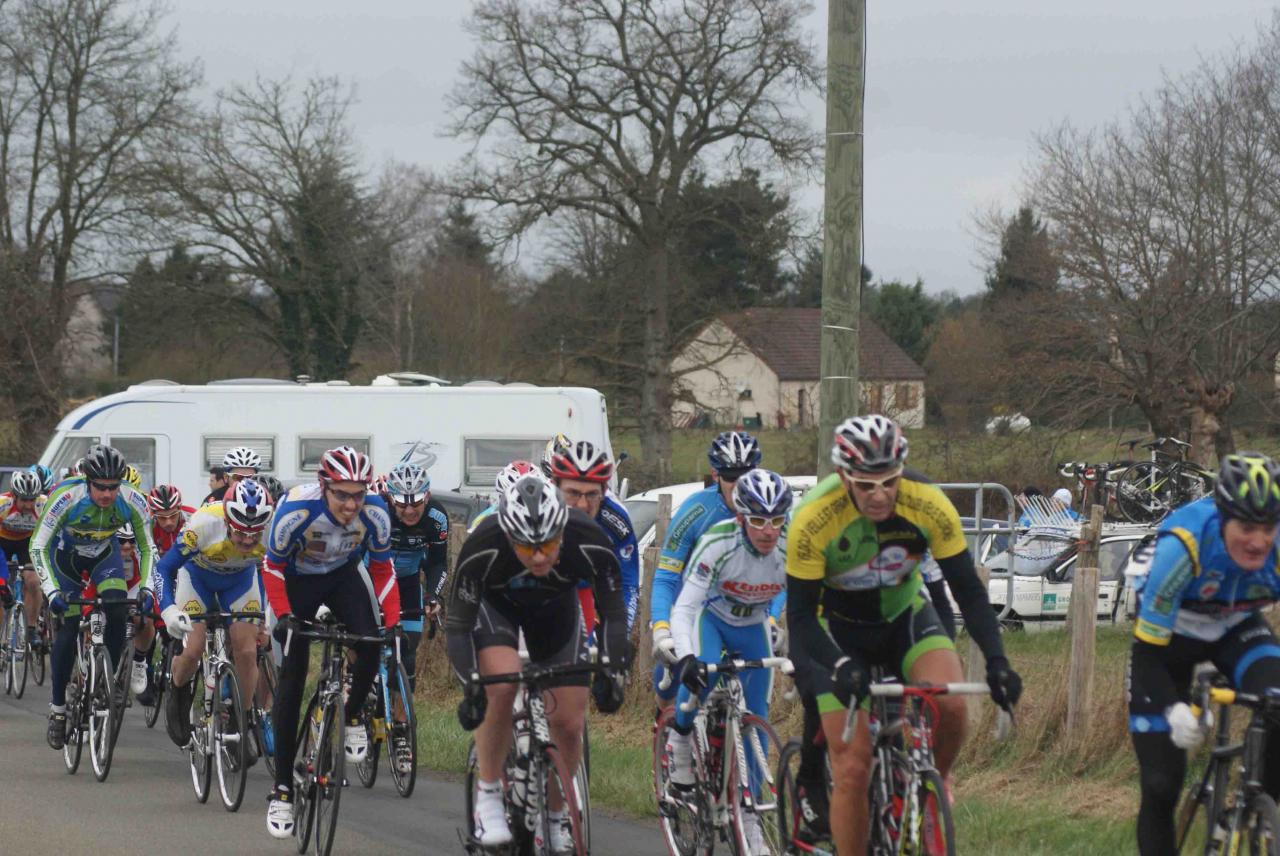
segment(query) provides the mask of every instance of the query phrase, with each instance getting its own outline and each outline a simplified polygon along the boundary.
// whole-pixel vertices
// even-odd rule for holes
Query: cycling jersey
[[[191,572],[193,579],[200,581],[213,577],[224,577],[247,573],[256,579],[256,570],[266,553],[266,547],[259,543],[248,551],[241,550],[229,538],[223,504],[212,504],[203,507],[190,518],[178,537],[176,546],[162,557],[156,565],[156,580],[161,610],[175,604],[179,570],[184,568]]]
[[[466,540],[456,562],[446,618],[447,650],[453,669],[465,680],[476,671],[477,621],[483,605],[488,605],[523,628],[526,640],[566,636],[582,625],[575,589],[581,579],[593,585],[603,627],[603,652],[614,664],[627,661],[627,634],[619,567],[608,537],[592,519],[576,509],[570,509],[557,562],[546,576],[536,577],[522,565],[494,516],[487,517]]]
[[[31,555],[45,595],[51,597],[60,587],[53,566],[53,552],[72,554],[78,562],[95,562],[114,553],[114,532],[129,523],[136,532],[141,584],[146,585],[151,576],[154,557],[147,520],[147,496],[123,482],[111,505],[105,508],[98,507],[90,497],[88,483],[82,475],[62,482],[48,499],[31,540]]]
[[[431,597],[438,597],[443,587],[448,559],[449,519],[444,507],[434,500],[429,500],[420,521],[411,526],[404,524],[393,513],[391,523],[390,546],[396,577],[412,576],[424,572],[427,579],[427,590]]]
[[[152,518],[151,528],[152,540],[157,552],[157,558],[161,557],[173,547],[187,522],[197,509],[186,506],[180,506],[182,523],[171,532],[164,530],[156,519]]]
[[[1158,528],[1154,549],[1148,547],[1138,552],[1128,574],[1137,577],[1134,587],[1139,596],[1139,608],[1134,631],[1135,638],[1154,645],[1167,646],[1175,634],[1206,641],[1217,641],[1261,606],[1280,600],[1280,575],[1277,568],[1278,547],[1269,554],[1263,567],[1255,572],[1242,569],[1229,557],[1222,539],[1220,519],[1212,497],[1205,497],[1172,512]]]
[[[671,520],[652,584],[650,622],[652,627],[668,625],[671,608],[678,597],[685,567],[700,537],[717,523],[734,516],[733,510],[725,503],[719,484],[713,484],[689,496],[679,507]]]
[[[9,541],[24,541],[30,538],[37,525],[46,497],[42,495],[37,498],[32,511],[24,512],[19,511],[17,506],[18,500],[11,492],[0,494],[0,540]]]

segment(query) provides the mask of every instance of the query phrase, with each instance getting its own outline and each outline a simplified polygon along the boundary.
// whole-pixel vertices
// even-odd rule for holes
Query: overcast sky
[[[971,223],[974,212],[995,205],[1011,208],[1018,201],[1021,176],[1030,159],[1034,134],[1067,119],[1079,127],[1093,127],[1120,115],[1137,97],[1159,85],[1163,74],[1178,75],[1207,57],[1252,40],[1258,27],[1271,19],[1273,3],[1230,0],[1076,0],[1069,4],[1013,0],[873,0],[869,3],[865,162],[865,260],[879,279],[923,279],[929,291],[972,292],[982,287],[981,262]],[[267,76],[331,74],[355,83],[358,99],[351,118],[371,169],[390,157],[442,171],[465,150],[460,142],[439,136],[445,117],[444,97],[473,48],[461,25],[471,4],[464,0],[171,0],[172,18],[185,52],[202,60],[210,89],[261,74]],[[826,3],[818,3],[807,25],[825,54]],[[814,211],[821,205],[821,186],[797,188],[797,198]],[[821,129],[824,108],[814,99],[811,120]]]

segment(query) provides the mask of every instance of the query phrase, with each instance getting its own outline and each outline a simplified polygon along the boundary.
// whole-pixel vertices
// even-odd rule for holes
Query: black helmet
[[[90,479],[105,480],[123,480],[128,466],[122,454],[114,448],[106,445],[96,445],[91,447],[82,460],[79,473]]]
[[[1280,523],[1280,465],[1267,456],[1253,451],[1226,455],[1221,462],[1214,497],[1215,504],[1224,519],[1236,519],[1265,524]]]

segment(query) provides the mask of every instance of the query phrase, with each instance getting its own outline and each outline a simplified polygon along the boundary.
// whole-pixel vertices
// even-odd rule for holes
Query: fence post
[[[642,676],[645,681],[652,672],[653,662],[651,639],[648,629],[648,621],[653,583],[653,579],[672,513],[672,499],[670,494],[659,494],[658,499],[657,516],[655,522],[653,542],[645,549],[642,559],[644,574],[636,620],[633,628],[636,656],[633,674]]]
[[[1072,595],[1069,610],[1071,649],[1068,676],[1068,695],[1066,731],[1068,741],[1074,746],[1082,746],[1087,738],[1092,701],[1095,661],[1097,600],[1098,596],[1098,542],[1101,532],[1102,507],[1095,505],[1092,509],[1089,523],[1082,527],[1082,542],[1072,584]]]
[[[986,683],[985,657],[973,637],[970,635],[966,663],[966,682]],[[974,696],[966,698],[969,723],[971,731],[977,727],[981,721],[983,710],[983,701],[981,697]],[[977,564],[976,571],[984,591],[989,591],[989,570],[985,564]]]

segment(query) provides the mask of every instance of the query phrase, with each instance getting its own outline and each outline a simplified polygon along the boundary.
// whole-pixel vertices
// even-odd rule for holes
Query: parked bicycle
[[[1274,800],[1263,789],[1265,758],[1269,727],[1280,715],[1280,688],[1270,688],[1264,695],[1246,694],[1221,685],[1222,676],[1211,672],[1200,676],[1195,689],[1193,709],[1205,724],[1210,703],[1218,705],[1216,736],[1204,771],[1197,786],[1186,795],[1177,816],[1178,854],[1261,854],[1280,856],[1280,813]],[[1232,742],[1230,716],[1232,705],[1250,708],[1251,717],[1241,742]],[[1233,766],[1238,774],[1231,776]]]
[[[726,843],[733,854],[753,854],[749,825],[758,824],[764,848],[771,854],[787,853],[787,843],[779,820],[774,772],[778,767],[781,744],[768,722],[746,710],[743,686],[737,674],[748,669],[779,669],[788,675],[794,671],[790,660],[784,657],[771,657],[755,660],[732,659],[706,665],[707,674],[721,677],[700,706],[696,697],[690,698],[683,710],[697,709],[691,739],[695,785],[686,790],[671,783],[672,764],[669,733],[674,729],[675,708],[664,711],[654,732],[654,785],[663,836],[670,856],[710,853],[718,841]]]
[[[387,754],[391,774],[398,793],[405,798],[410,797],[415,787],[417,754],[416,719],[410,682],[401,658],[403,632],[398,625],[381,652],[378,672],[366,703],[364,721],[368,739],[368,751],[365,759],[357,764],[357,773],[362,785],[370,789],[376,781],[380,754],[384,743],[389,746]],[[415,614],[402,612],[402,618],[413,618],[422,614],[420,610]]]
[[[463,844],[469,854],[532,854],[536,856],[551,856],[551,824],[557,822],[551,817],[550,799],[553,792],[562,796],[574,856],[585,856],[589,851],[589,796],[585,791],[586,775],[571,775],[558,749],[552,741],[545,707],[544,694],[556,678],[606,671],[609,664],[605,662],[562,666],[540,666],[529,662],[518,672],[481,676],[472,682],[477,686],[506,683],[521,683],[521,691],[513,718],[514,742],[504,770],[504,789],[509,827],[513,834],[513,843],[489,849],[476,842],[473,822],[479,766],[474,740],[469,750],[465,790],[467,826]]]
[[[1173,438],[1158,438],[1152,442],[1140,444],[1139,440],[1128,441],[1130,449],[1139,444],[1151,453],[1150,460],[1135,462],[1120,474],[1115,486],[1117,507],[1125,518],[1136,524],[1155,524],[1175,508],[1200,498],[1210,492],[1215,480],[1215,474],[1186,459],[1186,452],[1192,444]],[[1162,451],[1167,444],[1173,444],[1177,450],[1175,454]]]
[[[211,611],[189,614],[191,621],[205,623],[205,648],[192,679],[193,692],[190,710],[191,738],[187,746],[189,764],[196,797],[201,804],[207,801],[211,789],[212,773],[216,767],[220,794],[225,810],[236,812],[242,803],[250,758],[246,735],[251,727],[246,715],[241,689],[241,683],[228,648],[227,639],[228,628],[233,621],[262,620],[265,615],[259,611]]]

